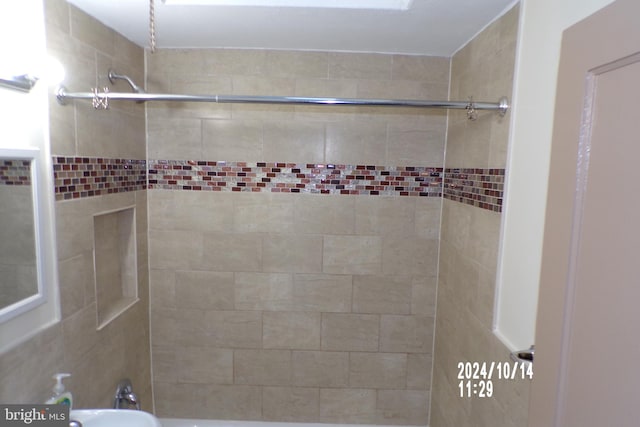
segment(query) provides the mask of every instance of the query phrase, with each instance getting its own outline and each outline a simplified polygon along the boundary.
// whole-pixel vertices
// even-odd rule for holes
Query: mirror
[[[46,301],[46,293],[38,274],[38,260],[37,183],[36,149],[0,149],[0,323],[43,303]]]

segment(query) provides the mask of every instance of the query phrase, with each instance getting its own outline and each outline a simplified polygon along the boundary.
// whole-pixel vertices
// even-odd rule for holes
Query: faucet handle
[[[82,423],[80,421],[74,420],[70,420],[69,425],[69,427],[83,427]]]
[[[141,407],[137,395],[133,392],[131,380],[127,379],[122,379],[117,387],[114,399],[114,409],[123,409],[122,403],[125,403],[124,407],[125,409],[132,405],[135,405],[136,409],[140,411]]]

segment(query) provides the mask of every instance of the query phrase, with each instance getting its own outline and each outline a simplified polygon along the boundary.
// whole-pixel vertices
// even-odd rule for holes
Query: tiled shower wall
[[[529,383],[528,379],[500,380],[493,377],[494,397],[460,396],[457,362],[501,362],[513,364],[508,357],[509,351],[492,333],[492,324],[501,215],[498,211],[478,208],[465,203],[457,203],[447,196],[443,202],[443,216],[440,252],[437,319],[436,329],[431,427],[526,426]],[[477,99],[492,99],[504,95],[510,97],[512,85],[519,10],[517,5],[492,24],[456,54],[452,59],[451,99],[464,97],[472,88]],[[486,168],[499,171],[505,169],[510,115],[500,118],[493,114],[480,114],[477,121],[469,122],[461,112],[450,112],[447,145],[447,167],[474,168]]]
[[[447,114],[437,111],[351,107],[250,105],[148,104],[149,206],[153,374],[158,416],[230,419],[426,425],[428,420],[441,200],[439,196]],[[449,58],[392,55],[223,49],[219,50],[163,50],[147,55],[147,84],[150,91],[186,93],[447,99]],[[417,190],[405,189],[409,180]]]
[[[60,322],[0,356],[0,401],[7,403],[38,403],[49,397],[53,381],[50,376],[57,372],[69,372],[73,375],[66,383],[75,396],[74,407],[111,407],[116,384],[124,377],[131,378],[145,410],[152,410],[148,318],[147,206],[145,184],[114,191],[106,190],[80,196],[80,179],[96,180],[92,174],[102,166],[128,159],[145,160],[145,119],[143,106],[134,104],[114,105],[110,111],[95,112],[89,103],[82,102],[62,107],[50,96],[51,153],[56,157],[58,186],[64,186],[69,192],[58,194],[56,205],[57,246],[62,318]],[[139,81],[144,78],[144,55],[143,50],[63,0],[45,0],[47,46],[49,52],[65,66],[67,76],[64,83],[71,90],[85,91],[97,85],[107,86],[106,69],[113,67]],[[138,293],[140,300],[112,322],[98,330],[93,255],[94,244],[93,215],[134,206],[136,211]],[[88,172],[77,180],[78,197],[74,197],[72,178],[60,174],[74,174]],[[65,200],[64,194],[70,194],[69,200]],[[113,287],[119,285],[115,277]],[[95,169],[87,172],[88,165]],[[117,85],[121,91],[127,88]]]

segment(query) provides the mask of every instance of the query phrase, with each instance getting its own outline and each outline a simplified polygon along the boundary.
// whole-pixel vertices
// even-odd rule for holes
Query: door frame
[[[581,201],[575,190],[581,185],[580,179],[581,157],[579,146],[585,143],[584,127],[590,124],[589,106],[584,104],[585,95],[589,89],[591,73],[584,72],[637,52],[640,38],[640,27],[637,22],[640,10],[640,4],[635,0],[618,0],[566,30],[563,35],[556,96],[555,113],[551,151],[548,193],[545,220],[538,309],[536,325],[536,347],[534,375],[531,387],[528,427],[555,426],[559,427],[558,410],[563,401],[562,384],[568,352],[568,335],[571,329],[571,317],[574,300],[571,257],[573,241],[572,228],[576,218],[575,211]],[[581,52],[569,48],[580,43],[597,54],[586,61]],[[583,39],[585,28],[595,35],[606,35],[606,37],[590,37],[590,41]],[[611,39],[617,40],[612,45]]]

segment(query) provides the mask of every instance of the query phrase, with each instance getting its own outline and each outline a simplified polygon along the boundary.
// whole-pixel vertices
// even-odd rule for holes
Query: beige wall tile
[[[96,332],[97,325],[96,314],[96,304],[91,304],[66,319],[62,322],[62,326],[64,342],[64,346],[68,354],[73,357],[73,361],[81,360],[83,356],[99,343],[99,338]]]
[[[352,276],[348,275],[308,274],[294,274],[293,279],[293,305],[296,309],[306,311],[329,312],[347,312],[351,311],[352,289]]]
[[[388,79],[391,77],[392,57],[388,55],[376,54],[359,54],[331,52],[328,56],[329,66],[329,78],[336,78],[374,79]]]
[[[3,385],[0,389],[0,400],[9,403],[39,402],[46,398],[46,392],[51,389],[51,372],[59,372],[64,367],[65,345],[63,338],[62,325],[58,323],[32,338],[6,352],[1,355],[0,372]],[[48,357],[41,357],[44,353]]]
[[[261,193],[259,194],[232,194],[233,200],[233,231],[238,232],[284,233],[290,231],[291,224],[294,216],[295,202],[294,196],[287,194]]]
[[[233,199],[227,194],[201,194],[200,192],[180,191],[160,190],[156,191],[149,191],[149,208],[153,213],[149,219],[149,227],[153,230],[187,230],[201,232],[221,232],[229,230],[233,226],[234,216]]]
[[[205,120],[202,124],[202,155],[204,159],[232,161],[262,161],[263,157],[263,124],[259,121],[247,120],[249,121],[233,120]]]
[[[161,88],[158,90],[163,92],[168,91],[172,93],[209,95],[218,94],[228,94],[232,93],[232,81],[230,76],[210,75],[202,75],[190,73],[178,74],[171,73],[168,77],[163,78],[158,83],[168,83],[169,88]],[[183,103],[154,103],[149,105],[154,107],[153,112],[154,115],[177,118],[177,117],[211,119],[230,119],[232,108],[230,104],[194,103],[185,102]]]
[[[508,382],[496,387],[492,399],[460,399],[456,385],[454,360],[500,360],[507,357],[508,351],[491,332],[497,252],[495,243],[499,234],[500,216],[461,204],[443,202],[443,213],[437,319],[438,325],[434,355],[433,389],[431,425],[448,426],[479,424],[488,425],[496,423],[513,426],[526,423],[528,394],[528,383],[516,392],[516,383]],[[453,57],[451,93],[461,98],[472,89],[486,97],[509,96],[512,85],[514,55],[519,7],[514,7],[479,35]],[[464,167],[472,162],[487,162],[485,167],[504,168],[509,125],[492,115],[482,115],[474,124],[465,122],[463,117],[455,115],[450,118],[447,148],[447,164]],[[490,78],[467,71],[479,67],[487,68],[496,67],[490,74]]]
[[[70,30],[69,25],[70,18],[69,5],[65,0],[51,0],[43,3],[45,12],[45,24],[48,31],[51,26],[56,28],[57,30],[69,33]]]
[[[382,259],[382,272],[387,275],[396,274],[409,274],[435,276],[437,273],[437,257],[439,241],[435,239],[409,238],[401,238],[393,236],[388,236],[383,239]]]
[[[329,163],[348,164],[358,164],[381,165],[386,163],[386,151],[387,127],[385,123],[328,123],[326,129],[325,156],[325,162]]]
[[[291,381],[291,351],[287,350],[234,350],[234,383],[239,384],[266,385],[290,385]]]
[[[317,195],[297,195],[296,198],[299,202],[294,204],[294,229],[297,234],[354,234],[355,220],[354,211],[355,201],[358,199],[354,197],[333,196],[317,197]]]
[[[300,422],[316,422],[319,418],[319,389],[314,388],[274,387],[263,387],[263,394],[262,419],[269,421]]]
[[[265,64],[268,50],[258,49],[254,50],[236,49],[193,49],[202,56],[203,69],[193,71],[201,75],[205,74],[224,75],[262,75],[265,71]]]
[[[234,277],[232,273],[201,271],[175,271],[175,306],[178,308],[191,308],[207,310],[234,310]]]
[[[357,197],[355,201],[355,214],[356,234],[361,235],[391,235],[399,237],[404,237],[413,236],[415,232],[416,198],[410,197],[389,197],[376,198],[366,197]]]
[[[204,330],[204,336],[199,339],[198,345],[204,344],[210,346],[221,348],[260,348],[262,345],[262,316],[260,312],[224,311],[207,311],[203,313],[202,327]]]
[[[208,233],[204,235],[203,251],[201,255],[201,260],[198,265],[201,268],[216,271],[259,271],[262,264],[262,240],[260,236],[251,234],[213,233]]]
[[[324,423],[343,423],[364,424],[375,422],[376,391],[367,389],[320,389],[320,420]]]
[[[175,353],[177,371],[177,381],[181,383],[229,384],[233,384],[233,350],[203,347],[197,347],[185,346]]]
[[[56,236],[65,236],[65,239],[56,239],[58,259],[68,259],[88,251],[93,251],[93,213],[97,211],[97,200],[93,199],[82,199],[78,201],[68,202],[56,202]]]
[[[172,74],[203,74],[206,68],[205,63],[205,58],[209,50],[201,49],[157,49],[154,54],[146,54],[146,59],[148,62],[148,73],[152,75],[158,71],[155,70],[161,70],[164,72]]]
[[[422,81],[392,80],[377,80],[372,79],[368,80],[358,80],[358,96],[364,98],[401,99],[446,99],[448,92],[448,83],[430,83]],[[383,113],[384,108],[381,108],[378,112]],[[388,114],[394,114],[392,111]]]
[[[79,108],[76,112],[76,130],[78,154],[83,156],[137,159],[145,158],[145,131],[144,116],[131,114],[115,109],[111,109],[97,112],[86,106],[86,108]],[[112,125],[118,123],[117,127]]]
[[[375,274],[380,273],[382,256],[381,238],[377,236],[336,236],[328,235],[324,237],[323,256],[323,272],[337,274]]]
[[[148,154],[150,159],[168,159],[183,160],[203,158],[202,133],[202,122],[198,119],[156,117],[150,116],[147,121],[147,132],[149,141]]]
[[[431,82],[445,83],[448,84],[449,80],[450,59],[446,57],[428,56],[402,55],[393,55],[392,78],[398,80],[425,80]]]
[[[410,276],[386,276],[358,275],[353,277],[353,311],[359,313],[411,314],[412,288],[413,278]]]
[[[234,350],[234,385],[215,385],[215,368],[190,379],[210,382],[189,384],[187,396],[194,390],[209,397],[195,399],[200,408],[186,401],[170,402],[169,388],[159,388],[157,405],[188,417],[252,419],[286,421],[378,423],[375,390],[362,387],[407,388],[411,371],[413,390],[426,391],[423,354],[407,354],[407,350],[380,352],[380,314],[432,314],[435,262],[415,263],[415,257],[440,236],[440,200],[276,194],[189,194],[158,190],[151,193],[150,225],[152,230],[170,234],[150,236],[154,307],[164,307],[152,317],[154,342],[164,358],[159,385],[181,380],[166,371],[177,355],[163,350],[175,344],[210,351]],[[412,110],[236,105],[210,109],[200,106],[157,104],[149,107],[149,154],[161,158],[310,163],[399,164],[441,166],[446,115]],[[395,55],[219,49],[170,50],[148,55],[148,84],[162,91],[209,92],[257,95],[427,97],[447,94],[448,60]],[[206,368],[205,358],[194,357],[193,372]],[[352,365],[353,384],[349,384],[349,351],[358,352]],[[209,275],[220,287],[199,289]],[[233,276],[233,298],[229,297],[229,278]],[[427,248],[428,258],[438,254]],[[401,407],[400,396],[392,408]]]
[[[320,333],[321,317],[320,313],[298,312],[263,312],[263,344],[264,348],[273,349],[290,349],[309,350],[320,349]]]
[[[331,78],[323,79],[306,78],[296,77],[296,88],[295,95],[305,97],[353,98],[357,97],[357,79],[335,79]],[[326,110],[325,106],[302,106],[298,112],[303,116],[308,114],[311,117],[316,117],[314,113],[323,114]],[[327,107],[331,112],[329,116],[321,116],[324,117],[332,117],[339,114],[340,111],[345,112],[344,108],[335,107]],[[354,117],[350,114],[349,117]]]
[[[164,231],[156,230],[149,232],[149,241],[150,267],[153,269],[181,269],[188,270],[193,269],[200,264],[203,254],[203,237],[201,233],[186,231]]]
[[[349,363],[349,383],[350,387],[364,388],[385,388],[402,389],[406,387],[407,377],[407,354],[381,353],[351,353]]]
[[[204,419],[236,419],[255,420],[260,419],[262,402],[262,392],[260,387],[235,385],[178,384],[158,382],[154,390],[158,408],[155,416],[175,418],[187,418],[192,417]],[[173,395],[178,392],[178,396]]]
[[[434,321],[433,317],[427,316],[411,316],[389,315],[382,315],[380,327],[380,350],[390,352],[425,353],[431,353],[433,346],[433,330]]]
[[[156,381],[154,384],[154,396],[157,408],[155,414],[158,417],[169,417],[176,418],[181,417],[185,418],[192,417],[197,417],[206,418],[208,409],[206,405],[206,401],[210,386],[203,384],[185,384],[162,382]]]
[[[147,411],[152,408],[149,350],[148,298],[144,299],[129,309],[100,331],[96,330],[96,303],[93,271],[94,231],[93,214],[107,210],[116,210],[136,203],[137,194],[103,196],[56,203],[56,229],[62,301],[63,320],[0,356],[0,375],[3,379],[0,394],[0,400],[13,403],[42,402],[51,387],[51,375],[56,372],[71,372],[73,376],[67,385],[74,394],[76,407],[105,407],[111,404],[114,384],[123,377],[131,377]],[[45,7],[48,52],[64,64],[67,76],[64,83],[72,90],[87,90],[99,80],[98,64],[112,63],[134,75],[140,75],[143,66],[142,49],[138,48],[139,57],[131,46],[124,45],[116,33],[64,1],[47,0]],[[64,107],[57,105],[52,94],[50,98],[52,153],[56,155],[128,158],[144,159],[146,155],[144,115],[115,106],[105,114],[92,111],[90,105],[81,103]],[[146,244],[138,242],[137,271],[148,269]],[[139,273],[137,287],[141,290],[148,290],[147,275]],[[138,226],[146,231],[146,224],[138,218]],[[146,232],[139,231],[138,236],[146,240]],[[126,55],[114,52],[120,47]],[[135,323],[136,328],[124,327]]]
[[[429,390],[431,385],[432,365],[432,354],[407,354],[407,381],[406,386],[408,389]]]
[[[178,373],[178,367],[176,363],[176,354],[178,351],[175,346],[158,346],[154,345],[152,348],[154,380],[156,383],[177,383]]]
[[[444,119],[436,125],[428,125],[417,126],[414,124],[391,124],[389,128],[387,150],[387,164],[394,165],[423,165],[435,167],[442,167],[444,163],[444,145],[446,128]]]
[[[421,197],[416,200],[415,221],[415,226],[414,235],[417,237],[429,239],[438,239],[440,236],[441,214],[442,208],[442,199],[434,197]]]
[[[411,314],[431,316],[435,316],[436,310],[437,278],[436,276],[426,277],[419,276],[413,278],[412,286],[411,309]]]
[[[264,123],[263,132],[263,146],[262,161],[271,162],[291,162],[324,163],[325,128],[324,124],[315,122],[307,122],[296,120],[297,121],[275,122],[268,122]]]
[[[263,237],[263,271],[272,272],[320,273],[322,269],[323,236],[288,234],[270,234]]]
[[[324,78],[328,77],[328,53],[324,52],[310,52],[270,50],[266,52],[265,63],[265,74],[275,77],[306,78]]]
[[[379,324],[380,320],[378,315],[356,314],[328,313],[323,313],[322,318],[322,350],[351,351],[378,351],[379,332]]]
[[[200,310],[181,310],[162,308],[155,308],[150,311],[151,317],[151,340],[154,345],[163,346],[181,346],[186,345],[197,346],[207,341],[208,337],[204,320],[204,312]]]
[[[232,77],[234,94],[240,95],[265,96],[288,96],[295,91],[295,78],[286,78],[266,76],[251,76],[238,74]],[[286,105],[285,109],[289,110],[292,108]]]
[[[110,54],[114,54],[114,43],[115,33],[96,19],[88,15],[76,7],[72,5],[70,7],[70,21],[71,35],[76,38],[90,45],[97,50]]]
[[[429,421],[429,416],[428,412],[429,406],[429,393],[425,391],[415,390],[378,390],[377,395],[377,404],[376,411],[377,417],[376,422],[382,424],[413,425],[426,425]]]
[[[211,385],[206,388],[205,395],[205,402],[206,412],[202,418],[208,419],[255,420],[260,420],[262,411],[262,398],[261,387],[236,385],[223,385],[221,386]]]
[[[175,308],[175,270],[158,270],[152,269],[150,272],[150,288],[149,292],[150,308],[156,308],[164,307],[167,308]]]
[[[291,274],[277,273],[235,273],[235,302],[236,310],[268,310],[272,311],[285,310],[293,310],[293,279]]]
[[[58,267],[62,318],[63,319],[77,312],[95,299],[95,285],[93,271],[93,254],[89,251],[77,256],[60,262]]]
[[[292,384],[296,386],[309,387],[339,387],[346,388],[349,384],[349,353],[345,352],[315,351],[292,351]]]

